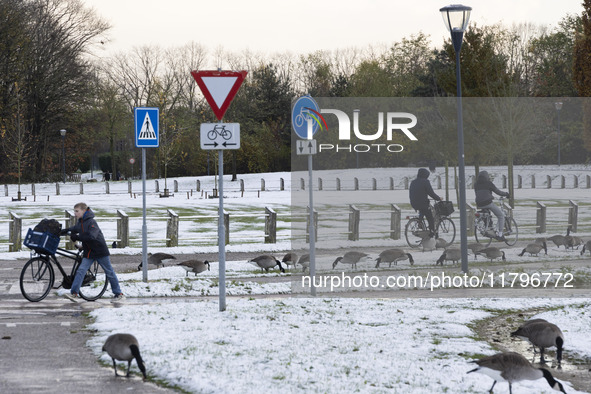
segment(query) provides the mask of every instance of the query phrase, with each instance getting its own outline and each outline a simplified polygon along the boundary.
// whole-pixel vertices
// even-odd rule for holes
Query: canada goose
[[[565,238],[565,243],[566,243],[565,247],[567,248],[569,247],[574,250],[575,246],[578,248],[580,245],[584,244],[584,242],[580,237],[571,235],[570,234],[571,229],[568,226],[567,231],[567,235]]]
[[[543,368],[535,368],[526,358],[519,354],[514,352],[508,352],[506,353],[500,353],[477,360],[471,361],[479,366],[467,373],[476,372],[484,374],[494,379],[493,384],[489,391],[491,393],[497,381],[506,381],[509,385],[509,393],[512,394],[512,383],[524,380],[536,380],[544,377],[552,389],[566,393],[562,384],[556,380],[549,371]]]
[[[492,261],[493,260],[499,258],[500,256],[504,262],[506,260],[505,256],[505,252],[496,247],[488,247],[476,252],[476,254],[485,256]]]
[[[414,264],[414,260],[411,254],[404,251],[403,249],[388,249],[381,252],[379,256],[376,260],[376,268],[379,268],[380,263],[389,263],[390,268],[393,262],[396,266],[398,261],[409,260],[411,266]]]
[[[530,256],[536,255],[537,256],[543,248],[546,256],[547,254],[547,246],[545,242],[542,244],[535,243],[529,244],[527,245],[518,256],[523,256],[526,252],[530,254]]]
[[[137,340],[132,334],[117,333],[108,337],[102,348],[102,351],[106,351],[112,359],[115,372],[115,376],[119,376],[117,372],[116,364],[115,360],[128,361],[128,368],[126,376],[129,378],[131,362],[135,357],[139,370],[140,368],[145,380],[146,376],[146,370],[139,351],[139,345]]]
[[[529,341],[534,347],[540,347],[540,363],[545,363],[544,356],[544,349],[551,347],[556,346],[557,350],[557,360],[560,365],[562,358],[562,353],[564,341],[564,337],[562,332],[558,326],[546,321],[541,321],[522,325],[515,331],[511,333],[511,337],[517,337],[521,339]]]
[[[301,265],[302,267],[302,272],[305,272],[307,268],[308,269],[309,269],[310,263],[310,258],[309,254],[305,254],[300,257],[297,263]]]
[[[440,238],[436,238],[436,249],[445,249],[447,245],[447,241],[444,239]]]
[[[518,327],[518,330],[520,330],[527,325],[534,323],[544,322],[548,322],[544,319],[540,318],[535,318],[537,319],[530,319],[522,323],[522,325]],[[534,356],[537,354],[536,346],[531,345],[533,346]]]
[[[544,237],[539,237],[534,240],[534,243],[541,244],[539,245],[546,243],[547,239]]]
[[[280,261],[269,255],[262,255],[257,257],[256,257],[251,260],[248,261],[252,263],[253,263],[259,267],[260,267],[262,271],[264,270],[269,271],[269,269],[274,267],[278,265],[281,272],[284,273],[285,271]]]
[[[195,276],[199,273],[203,272],[207,270],[210,270],[210,264],[207,260],[203,261],[197,260],[187,260],[177,264],[179,266],[186,270],[186,276],[188,276],[188,273],[191,272],[195,273]]]
[[[567,247],[566,242],[566,237],[562,235],[555,235],[551,237],[546,238],[548,239],[546,240],[551,241],[559,248],[561,246],[565,246],[565,248]]]
[[[284,255],[281,261],[287,266],[293,266],[295,269],[297,262],[298,258],[297,254],[293,252],[289,252]]]
[[[581,257],[585,252],[585,250],[589,250],[591,255],[591,240],[589,241],[588,241],[584,244],[580,254],[581,254]]]
[[[443,265],[444,260],[445,261],[452,261],[453,263],[457,263],[461,258],[461,250],[458,248],[450,248],[445,250],[438,260],[436,261],[436,265]]]
[[[429,237],[422,238],[421,245],[423,252],[425,252],[432,251],[436,249],[436,238],[427,236]]]
[[[479,243],[471,243],[467,245],[467,247],[470,251],[471,250],[474,255],[474,258],[477,259],[477,252],[480,251],[485,248],[485,246]]]
[[[176,257],[166,253],[159,252],[154,254],[150,253],[148,255],[148,266],[153,265],[154,265],[158,268],[163,267],[165,262],[163,261],[176,259]],[[141,262],[138,266],[138,270],[141,270],[143,267],[143,262]]]
[[[350,264],[356,269],[356,265],[359,261],[360,260],[368,255],[364,253],[355,251],[351,251],[346,253],[342,256],[341,257],[337,257],[333,263],[332,268],[333,266],[333,270],[340,261],[343,264]]]

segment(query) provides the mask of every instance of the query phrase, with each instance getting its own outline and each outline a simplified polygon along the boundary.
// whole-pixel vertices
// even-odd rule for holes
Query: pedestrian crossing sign
[[[159,108],[153,108],[139,107],[134,110],[135,118],[135,125],[136,147],[159,147]]]

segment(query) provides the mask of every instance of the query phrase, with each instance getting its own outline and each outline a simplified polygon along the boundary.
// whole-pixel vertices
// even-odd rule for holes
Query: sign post
[[[319,107],[313,98],[309,96],[301,96],[295,103],[292,109],[292,126],[297,135],[302,139],[298,140],[296,150],[297,155],[308,155],[308,170],[309,180],[308,184],[309,196],[309,252],[310,266],[309,271],[311,279],[311,295],[316,297],[315,276],[315,239],[316,237],[314,223],[313,181],[313,154],[316,154],[316,140],[313,139],[313,135],[318,130],[319,124],[313,122],[313,118],[310,114],[314,111],[319,112]]]
[[[141,108],[139,107],[134,109],[136,146],[142,148],[142,200],[143,204],[142,241],[142,280],[146,283],[148,280],[147,245],[146,199],[146,147],[159,147],[159,108]],[[129,160],[133,167],[134,158]]]
[[[218,226],[219,282],[219,311],[226,311],[225,260],[225,233],[223,199],[223,150],[228,149],[240,149],[240,128],[238,123],[222,123],[222,119],[230,104],[239,89],[248,71],[192,71],[191,73],[220,123],[214,124],[201,124],[200,131],[201,148],[205,150],[219,150],[218,177],[219,197]]]

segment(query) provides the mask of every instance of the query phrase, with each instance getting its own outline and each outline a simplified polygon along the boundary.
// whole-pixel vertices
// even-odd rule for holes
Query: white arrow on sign
[[[317,153],[317,141],[314,139],[307,139],[303,140],[298,138],[297,142],[297,146],[296,151],[297,155],[313,155]]]

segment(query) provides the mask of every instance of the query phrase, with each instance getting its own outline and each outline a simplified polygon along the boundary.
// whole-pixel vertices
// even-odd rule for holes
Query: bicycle
[[[213,129],[208,132],[207,137],[211,140],[215,140],[217,136],[218,135],[222,137],[223,139],[228,140],[232,138],[232,134],[231,131],[226,129],[224,125],[218,126],[220,125],[215,125]]]
[[[445,242],[445,248],[451,245],[455,239],[456,233],[455,223],[448,217],[453,211],[453,205],[450,210],[450,203],[441,201],[435,204],[435,207],[430,205],[429,209],[433,212],[434,222],[434,226],[436,230],[436,238],[442,238]],[[409,219],[405,227],[405,237],[408,245],[413,248],[419,248],[423,240],[423,239],[429,236],[429,230],[425,218],[420,215],[415,216],[408,216],[407,219]]]
[[[30,239],[31,229],[25,239],[25,245],[34,250],[36,255],[26,262],[22,270],[19,281],[22,295],[28,300],[32,302],[38,302],[46,298],[52,288],[57,289],[61,287],[66,289],[70,289],[76,272],[82,261],[81,250],[76,253],[68,250],[57,247],[49,249],[37,246],[30,246],[26,241]],[[83,280],[79,293],[82,298],[88,301],[94,301],[100,298],[106,291],[108,283],[104,270],[97,261],[94,261],[87,272]],[[75,260],[69,276],[58,260],[55,254]],[[53,287],[55,280],[55,272],[53,266],[54,264],[63,276],[63,280],[57,287]],[[37,233],[47,237],[48,233]],[[59,237],[48,235],[56,238],[59,244]]]
[[[483,209],[475,212],[474,229],[475,237],[477,242],[489,246],[492,242],[493,238],[496,238],[496,233],[497,225],[496,216],[488,209]],[[505,216],[505,223],[503,233],[505,239],[504,241],[508,246],[512,246],[517,242],[518,236],[518,227],[516,222],[503,203],[504,197],[499,198],[501,208]]]

